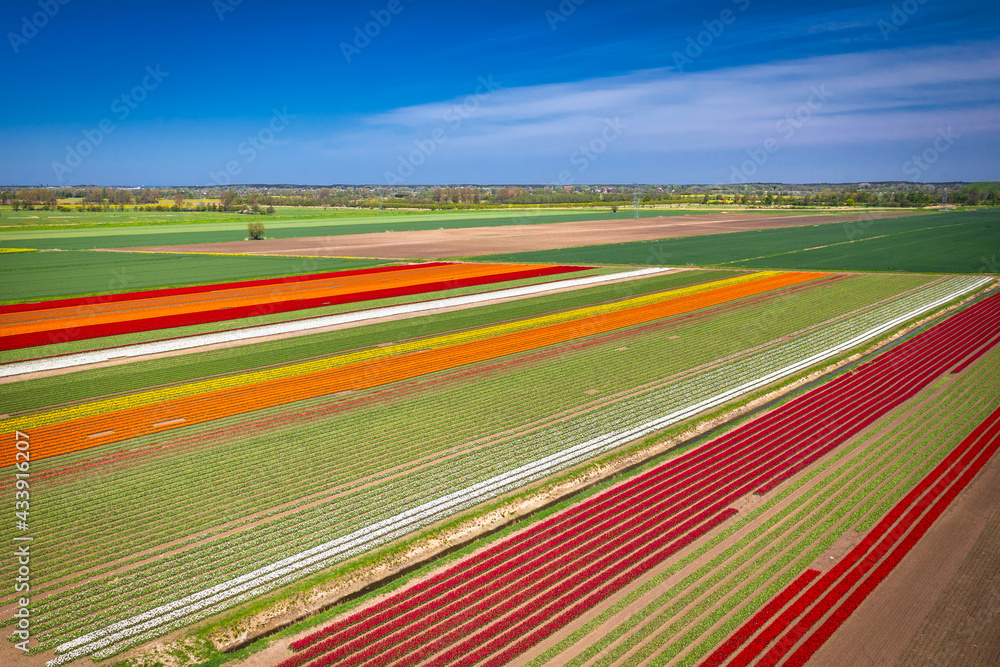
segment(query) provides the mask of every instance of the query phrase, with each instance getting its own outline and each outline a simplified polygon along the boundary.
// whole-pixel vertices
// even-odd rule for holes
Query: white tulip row
[[[948,281],[934,291],[937,297],[887,321],[882,322],[844,341],[778,369],[630,428],[620,428],[645,411],[619,406],[610,414],[601,415],[597,421],[607,427],[617,429],[491,478],[428,502],[264,567],[87,634],[57,647],[58,657],[47,664],[54,666],[128,640],[162,625],[185,619],[232,598],[252,597],[281,583],[290,581],[327,566],[330,562],[350,557],[445,517],[652,433],[817,364],[881,335],[910,320],[990,282],[990,278],[961,278]],[[652,408],[662,409],[662,401],[646,400]],[[584,420],[593,429],[595,420]]]
[[[0,377],[9,377],[29,373],[93,364],[121,358],[131,358],[281,334],[305,331],[331,326],[466,305],[485,304],[502,299],[527,296],[563,289],[592,285],[618,280],[644,277],[672,270],[666,267],[654,267],[631,271],[558,281],[463,296],[378,308],[219,332],[109,348],[95,351],[62,355],[0,365]]]

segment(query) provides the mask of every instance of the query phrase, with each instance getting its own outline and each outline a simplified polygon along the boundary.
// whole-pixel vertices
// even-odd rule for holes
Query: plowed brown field
[[[130,250],[156,251],[242,253],[265,255],[349,256],[394,259],[428,259],[472,256],[626,242],[811,225],[858,220],[858,214],[831,215],[797,214],[772,215],[724,213],[714,214],[617,220],[572,222],[364,234],[136,248]],[[899,217],[913,212],[882,212],[865,214],[865,219]]]

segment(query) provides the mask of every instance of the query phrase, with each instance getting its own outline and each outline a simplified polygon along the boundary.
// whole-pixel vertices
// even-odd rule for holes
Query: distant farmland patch
[[[688,265],[821,270],[984,273],[1000,273],[1000,211],[984,210],[915,216],[882,220],[866,220],[862,215],[853,221],[810,226],[582,247],[547,251],[494,255],[478,259],[490,261],[575,262],[632,265]]]

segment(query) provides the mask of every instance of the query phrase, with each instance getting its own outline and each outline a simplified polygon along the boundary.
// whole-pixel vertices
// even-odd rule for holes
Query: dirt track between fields
[[[618,220],[568,222],[543,224],[371,233],[353,235],[331,236],[133,248],[120,250],[165,252],[238,253],[260,255],[304,255],[322,257],[357,257],[387,259],[434,259],[553,249],[724,233],[898,217],[913,212],[881,212],[856,215],[780,214],[776,215],[729,213]]]

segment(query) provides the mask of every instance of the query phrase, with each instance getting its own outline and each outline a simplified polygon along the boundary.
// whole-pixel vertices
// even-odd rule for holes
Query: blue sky
[[[0,10],[5,97],[0,109],[0,183],[136,185],[256,183],[684,183],[986,180],[1000,177],[1000,10],[988,0],[810,3],[755,0],[720,0],[705,2],[568,0],[487,2],[380,0],[353,3],[255,0],[6,0]]]

